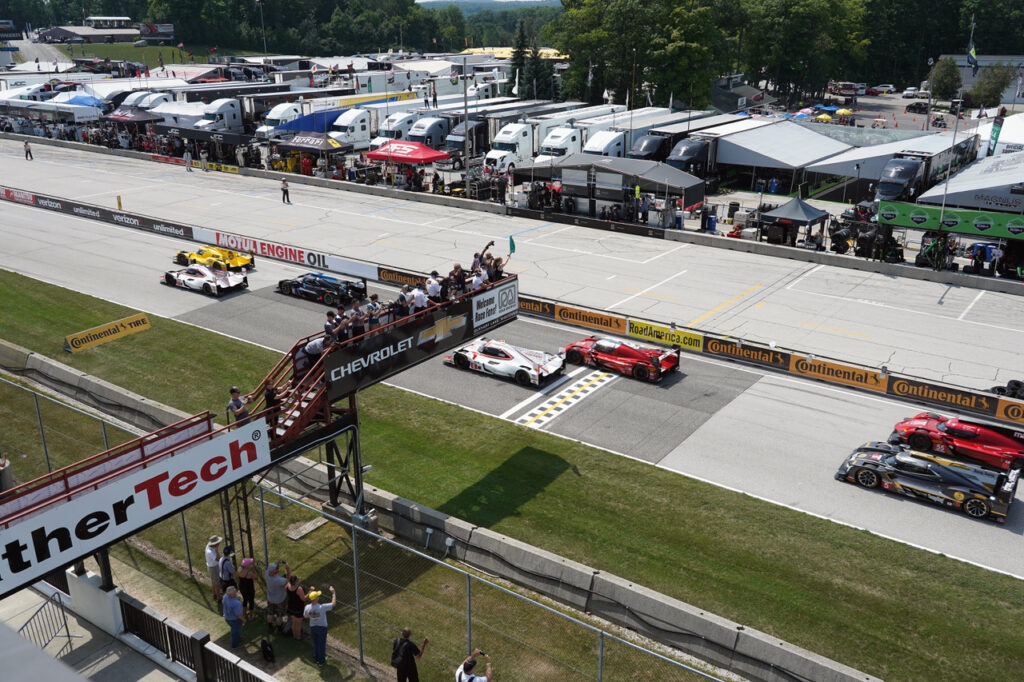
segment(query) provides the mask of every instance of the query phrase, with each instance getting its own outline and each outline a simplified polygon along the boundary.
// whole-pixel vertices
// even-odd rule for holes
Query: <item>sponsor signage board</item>
[[[474,337],[472,324],[473,302],[466,297],[447,305],[426,312],[412,321],[392,327],[355,345],[348,344],[330,352],[325,361],[325,372],[327,377],[328,399],[332,402],[349,394],[378,382],[468,341]]]
[[[555,320],[565,323],[594,329],[611,333],[622,334],[626,333],[626,318],[562,305],[555,304]]]
[[[554,319],[555,313],[555,305],[554,303],[531,298],[520,295],[519,300],[519,308],[520,312],[542,317],[548,319]]]
[[[995,415],[997,418],[1017,423],[1024,424],[1024,404],[1014,401],[999,398],[997,401],[997,406]]]
[[[374,278],[381,282],[399,285],[406,285],[415,286],[420,282],[425,280],[424,276],[416,273],[377,266]]]
[[[900,377],[890,377],[886,392],[890,395],[918,400],[932,404],[961,409],[991,415],[996,413],[998,399],[993,395],[986,395],[959,388],[932,384]]]
[[[895,226],[932,230],[940,230],[940,217],[942,231],[978,236],[986,238],[1024,239],[1024,216],[994,211],[979,211],[947,208],[943,211],[941,207],[897,202],[880,202],[878,216],[879,222]]]
[[[798,355],[791,355],[789,371],[794,374],[879,392],[885,394],[888,384],[888,376],[874,370],[835,363]]]
[[[0,558],[0,599],[49,573],[81,559],[215,493],[226,486],[248,477],[271,464],[271,455],[263,422],[228,432],[153,462],[107,484],[16,520],[3,530]]]
[[[790,354],[772,349],[763,347],[739,343],[735,340],[720,339],[704,336],[704,353],[717,356],[730,358],[777,369],[789,371],[790,361]]]
[[[150,323],[146,314],[138,314],[103,325],[98,326],[84,331],[69,335],[65,337],[64,350],[68,352],[74,353],[151,328]]]
[[[628,319],[627,324],[627,334],[632,337],[667,345],[677,346],[684,350],[699,353],[703,351],[704,335],[687,330],[671,328],[642,320]]]
[[[263,257],[295,263],[319,271],[336,272],[366,279],[373,279],[377,276],[379,268],[373,265],[342,258],[325,253],[279,243],[216,231],[203,230],[196,228],[192,231],[196,239],[218,246]]]
[[[4,198],[9,201],[31,205],[35,205],[35,195],[32,193],[20,190],[8,188],[3,188],[3,194]]]
[[[515,318],[519,311],[518,294],[518,280],[514,278],[475,293],[472,297],[472,331],[473,335],[479,335],[490,329],[501,325]]]

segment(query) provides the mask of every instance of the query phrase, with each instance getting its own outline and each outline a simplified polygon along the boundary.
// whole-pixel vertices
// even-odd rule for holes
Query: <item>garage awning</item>
[[[450,153],[434,150],[427,146],[416,142],[403,142],[391,141],[375,150],[366,154],[366,158],[373,160],[388,161],[400,163],[425,164],[450,158]]]
[[[102,120],[107,120],[124,123],[149,123],[162,121],[163,117],[157,115],[147,110],[136,107],[129,106],[127,107],[119,107],[109,114],[102,116]]]
[[[213,141],[221,143],[237,145],[249,144],[253,141],[253,136],[226,132],[213,132],[184,127],[157,124],[152,127],[156,135],[165,135],[200,141]]]
[[[349,143],[342,144],[327,135],[300,134],[277,144],[278,151],[296,151],[320,154],[347,153],[353,150],[353,145]]]
[[[829,215],[826,211],[816,208],[799,198],[795,198],[771,212],[762,215],[764,220],[798,225],[802,226],[816,224],[824,221]]]

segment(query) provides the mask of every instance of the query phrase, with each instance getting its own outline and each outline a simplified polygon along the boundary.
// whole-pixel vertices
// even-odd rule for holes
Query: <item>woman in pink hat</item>
[[[255,582],[258,577],[258,572],[253,558],[244,558],[236,575],[238,582],[244,608],[243,622],[251,621],[255,616],[254,612],[255,606]]]

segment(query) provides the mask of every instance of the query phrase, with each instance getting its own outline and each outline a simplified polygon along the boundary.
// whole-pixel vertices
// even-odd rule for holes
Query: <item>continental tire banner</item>
[[[997,407],[995,415],[997,418],[1021,424],[1024,424],[1024,404],[1000,398],[997,401]]]
[[[687,351],[699,353],[703,351],[704,335],[686,330],[676,329],[641,320],[628,319],[627,334],[632,337],[667,345],[677,346]]]
[[[791,355],[789,371],[794,374],[879,392],[885,394],[888,384],[889,377],[873,370],[839,364],[797,355]]]
[[[998,399],[993,395],[986,395],[952,387],[938,385],[897,377],[891,377],[886,392],[890,395],[918,400],[932,404],[968,410],[989,415],[995,415]]]
[[[377,267],[375,279],[383,283],[389,283],[401,286],[406,284],[414,286],[425,279],[423,275],[406,271],[391,269],[392,268]]]
[[[626,330],[626,318],[577,308],[555,304],[555,319],[558,321],[616,334],[624,334]]]
[[[790,354],[772,349],[749,345],[739,344],[733,340],[720,339],[704,336],[704,353],[721,357],[726,357],[786,371],[789,371],[790,361]]]
[[[554,319],[555,315],[555,304],[550,302],[540,300],[522,296],[519,296],[519,308],[520,312],[529,314],[549,319]]]
[[[79,493],[72,499],[56,503],[38,512],[15,521],[3,531],[4,552],[0,558],[0,599],[51,571],[66,566],[118,541],[271,465],[271,457],[265,426],[262,420],[161,458],[156,458],[144,468],[139,467],[94,490]]]
[[[355,345],[348,344],[329,352],[325,362],[329,400],[333,401],[376,383],[471,340],[474,336],[472,321],[473,310],[472,301],[464,299],[425,313],[417,319],[396,327],[392,327]]]
[[[81,351],[104,343],[149,329],[150,325],[147,315],[143,314],[138,314],[126,318],[70,335],[65,338],[64,350],[73,353]]]

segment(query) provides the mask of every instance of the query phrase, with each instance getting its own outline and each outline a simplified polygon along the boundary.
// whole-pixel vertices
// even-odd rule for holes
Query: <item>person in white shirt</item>
[[[470,289],[475,291],[483,287],[486,280],[484,275],[481,269],[477,268],[474,272],[474,274],[471,282]]]
[[[314,658],[318,666],[323,667],[325,663],[326,653],[327,619],[326,614],[336,606],[336,592],[334,586],[329,587],[332,598],[330,604],[319,604],[321,592],[316,590],[310,592],[308,596],[310,603],[304,609],[304,617],[310,621],[310,631],[314,652]]]
[[[426,309],[428,305],[427,297],[423,290],[422,283],[417,283],[416,287],[412,290],[411,294],[413,305],[413,312],[417,312]]]
[[[426,295],[429,300],[435,303],[441,303],[441,292],[440,277],[438,272],[434,270],[426,281]]]
[[[218,603],[221,599],[220,558],[218,548],[223,539],[217,535],[213,535],[208,539],[208,543],[205,549],[205,557],[214,597]]]
[[[455,675],[455,682],[494,682],[493,670],[489,656],[476,648],[471,655],[467,657],[457,669]],[[485,660],[485,668],[486,676],[480,676],[473,673],[477,663],[476,656],[482,656]]]

